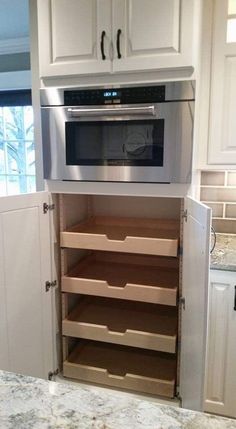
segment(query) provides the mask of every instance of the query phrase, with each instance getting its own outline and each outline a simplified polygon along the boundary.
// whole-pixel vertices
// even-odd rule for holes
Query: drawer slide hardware
[[[57,281],[55,280],[51,282],[50,281],[46,281],[45,284],[45,289],[47,293],[50,289],[51,288],[58,286],[57,285]]]
[[[47,212],[55,209],[55,204],[50,204],[44,203],[43,206],[43,213],[46,214]]]

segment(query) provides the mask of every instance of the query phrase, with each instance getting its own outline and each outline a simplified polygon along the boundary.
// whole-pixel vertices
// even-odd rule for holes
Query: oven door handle
[[[151,106],[135,107],[112,107],[106,108],[108,107],[102,108],[68,108],[68,113],[73,117],[98,116],[115,116],[120,115],[118,116],[131,115],[146,115],[155,116],[156,114],[156,110],[154,105],[149,105]]]

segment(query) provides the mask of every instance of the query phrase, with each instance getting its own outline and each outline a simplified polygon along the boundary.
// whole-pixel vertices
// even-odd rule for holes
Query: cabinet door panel
[[[214,18],[212,60],[211,85],[210,113],[209,136],[208,164],[225,164],[232,165],[236,164],[236,143],[235,139],[236,129],[235,115],[236,107],[236,43],[227,43],[228,4],[228,0],[216,0],[214,3]]]
[[[50,235],[48,214],[43,214],[43,203],[48,201],[48,193],[40,193],[11,197],[1,197],[0,202],[0,301],[0,320],[3,324],[4,333],[0,327],[0,365],[1,369],[38,377],[47,378],[48,372],[53,369],[52,312],[51,294],[45,292],[45,282],[51,279]]]
[[[216,413],[231,417],[236,417],[235,401],[236,393],[236,370],[235,366],[236,350],[236,311],[234,310],[236,273],[212,270],[211,277],[209,299],[208,333],[207,348],[207,361],[205,391],[205,401],[204,410],[209,412]]]
[[[110,71],[111,64],[109,55],[110,45],[111,19],[110,15],[111,11],[111,6],[108,0],[69,0],[44,0],[38,2],[39,43],[40,77],[98,73]],[[104,40],[104,49],[106,56],[105,60],[102,59],[100,44],[102,31],[106,32]]]
[[[152,53],[161,49],[164,49],[163,53],[171,51],[177,52],[179,48],[179,40],[180,0],[167,0],[164,2],[161,0],[145,0],[145,7],[143,7],[143,0],[129,0],[129,8],[128,37],[130,41],[130,51],[135,54],[143,50]]]
[[[209,261],[210,255],[209,251],[210,239],[211,210],[206,206],[190,198],[186,198],[185,207],[187,210],[187,222],[184,220],[183,237],[183,261],[182,284],[182,294],[185,299],[185,304],[182,308],[181,315],[181,343],[180,366],[180,394],[182,398],[183,407],[200,411],[203,409],[204,393],[204,381],[206,342],[207,319],[208,285]]]
[[[225,402],[224,388],[226,372],[227,353],[226,344],[227,346],[228,324],[227,317],[229,306],[230,285],[211,282],[210,293],[210,300],[209,311],[210,315],[209,342],[209,351],[208,355],[209,365],[208,377],[210,381],[208,384],[207,397],[212,400],[221,403]]]
[[[161,0],[148,0],[144,2],[141,0],[114,0],[113,7],[113,41],[116,42],[118,29],[121,29],[120,44],[121,42],[121,58],[117,59],[117,52],[116,48],[113,63],[113,71],[157,69],[192,65],[192,32],[191,21],[193,18],[193,4],[192,0],[167,0],[164,2]]]
[[[93,55],[93,51],[96,44],[96,2],[93,0],[70,0],[68,6],[68,0],[51,0],[52,32],[52,50],[53,62],[59,61],[64,58],[71,59],[80,57],[91,58]]]

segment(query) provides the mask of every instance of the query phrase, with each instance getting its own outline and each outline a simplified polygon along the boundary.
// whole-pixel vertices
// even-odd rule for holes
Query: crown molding
[[[0,55],[28,52],[30,51],[30,44],[29,37],[18,37],[20,38],[16,38],[6,39],[0,40]]]

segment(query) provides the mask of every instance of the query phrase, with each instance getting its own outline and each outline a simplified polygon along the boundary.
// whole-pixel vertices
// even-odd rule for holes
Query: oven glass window
[[[66,122],[66,165],[111,165],[134,166],[163,166],[164,154],[164,119],[157,119],[155,120],[146,120],[108,121],[82,122],[76,121],[70,122]]]

